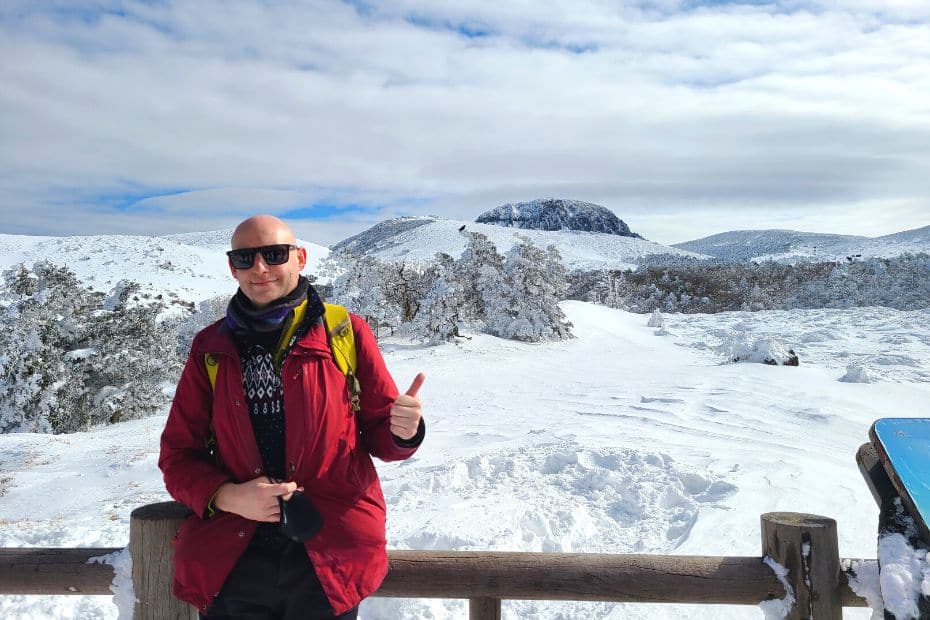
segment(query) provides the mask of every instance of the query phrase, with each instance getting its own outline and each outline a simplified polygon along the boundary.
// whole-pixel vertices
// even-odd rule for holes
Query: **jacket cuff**
[[[216,508],[214,503],[217,496],[221,487],[229,481],[226,481],[219,485],[210,498],[207,504],[203,518],[208,519],[214,517],[218,509]]]
[[[394,442],[397,446],[405,448],[414,448],[419,447],[425,437],[425,420],[421,417],[416,434],[409,439],[403,439],[391,433]]]

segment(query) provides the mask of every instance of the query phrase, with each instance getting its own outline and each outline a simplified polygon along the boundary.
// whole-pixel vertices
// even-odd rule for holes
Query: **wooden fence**
[[[731,557],[613,554],[430,551],[389,551],[390,573],[376,596],[419,598],[468,598],[470,620],[500,619],[502,599],[600,601],[637,603],[723,604],[756,605],[762,601],[786,597],[784,587],[771,568],[762,562],[767,555],[790,571],[787,578],[796,601],[788,619],[841,620],[843,606],[866,606],[866,602],[851,591],[839,557],[835,521],[821,516],[793,513],[768,513],[761,516],[762,557]],[[134,615],[135,620],[197,619],[197,611],[171,597],[172,566],[170,541],[189,510],[173,501],[137,508],[131,515],[129,551],[133,559],[133,583],[137,602]],[[109,594],[114,569],[106,564],[88,563],[88,559],[120,550],[111,548],[0,548],[0,594]]]

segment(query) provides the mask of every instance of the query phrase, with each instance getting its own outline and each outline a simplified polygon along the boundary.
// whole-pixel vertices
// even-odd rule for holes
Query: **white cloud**
[[[394,213],[433,213],[468,219],[499,203],[552,195],[600,201],[638,229],[634,214],[679,213],[657,228],[669,240],[684,240],[668,227],[677,221],[684,236],[700,212],[738,214],[718,222],[750,220],[765,228],[790,212],[799,229],[869,228],[887,203],[913,205],[900,213],[900,229],[925,225],[930,168],[930,11],[922,2],[823,2],[689,7],[695,3],[538,2],[380,3],[366,12],[345,3],[227,3],[211,0],[170,3],[115,2],[84,5],[12,3],[0,11],[0,231],[41,233],[176,230],[231,226],[246,208],[284,212],[316,202],[369,205],[373,211],[307,224],[335,235]],[[134,209],[119,211],[104,199],[128,188],[140,197]]]

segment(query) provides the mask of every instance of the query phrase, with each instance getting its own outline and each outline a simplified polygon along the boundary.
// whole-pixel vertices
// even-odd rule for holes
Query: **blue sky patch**
[[[530,36],[522,37],[522,42],[528,47],[536,49],[542,49],[556,51],[565,51],[574,54],[578,54],[593,53],[598,51],[599,47],[596,43],[590,42],[585,43],[575,42],[565,42],[552,39],[541,39]]]
[[[178,195],[192,191],[188,189],[166,189],[158,190],[138,188],[123,191],[103,192],[86,195],[76,200],[73,196],[79,191],[62,192],[72,197],[52,201],[56,204],[66,206],[78,203],[92,206],[98,209],[113,210],[123,213],[156,213],[162,210],[153,203],[140,205],[143,201],[153,198]]]
[[[343,3],[353,8],[361,16],[366,17],[371,16],[374,12],[374,7],[373,3],[362,0],[342,0]]]
[[[447,20],[436,19],[419,15],[412,15],[405,18],[406,22],[416,27],[425,29],[447,31],[455,33],[466,38],[474,39],[485,38],[496,34],[495,30],[485,23],[478,21],[452,22]]]
[[[351,213],[376,213],[383,210],[384,206],[349,202],[345,203],[325,201],[315,203],[309,206],[299,207],[281,212],[278,216],[283,219],[310,220],[328,220]]]
[[[778,6],[778,0],[689,0],[684,3],[684,8],[688,9],[702,7],[737,6],[741,5],[752,6]]]

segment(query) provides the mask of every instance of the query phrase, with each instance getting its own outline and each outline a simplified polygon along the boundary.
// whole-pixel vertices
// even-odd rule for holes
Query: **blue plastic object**
[[[870,434],[873,444],[905,506],[918,523],[918,527],[927,540],[928,531],[927,524],[930,519],[930,418],[885,418],[877,420],[873,425]]]

